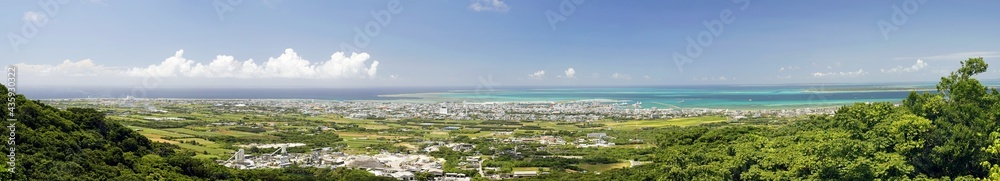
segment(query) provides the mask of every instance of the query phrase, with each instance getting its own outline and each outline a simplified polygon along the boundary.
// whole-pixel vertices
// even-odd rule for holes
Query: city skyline
[[[370,1],[302,2],[298,1],[257,1],[153,2],[103,1],[24,1],[0,8],[6,18],[0,20],[0,32],[6,31],[6,48],[0,48],[5,65],[18,65],[21,86],[134,86],[154,80],[158,87],[302,87],[481,86],[485,84],[509,86],[558,86],[843,83],[902,82],[932,80],[960,66],[958,61],[980,56],[992,64],[1000,54],[1000,45],[990,44],[1000,38],[992,34],[1000,25],[987,23],[999,14],[990,10],[997,2],[981,1],[949,3],[934,1],[841,2],[760,2],[756,1],[619,3],[604,1],[520,1],[482,0],[429,2],[397,1]],[[987,80],[1000,74],[995,67],[980,76]]]

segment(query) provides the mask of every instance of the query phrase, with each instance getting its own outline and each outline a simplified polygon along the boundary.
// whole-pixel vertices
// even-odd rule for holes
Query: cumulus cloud
[[[90,59],[81,60],[76,62],[68,60],[56,65],[44,64],[16,64],[22,73],[37,75],[70,76],[94,76],[98,75],[144,77],[180,77],[203,78],[287,78],[312,79],[363,78],[376,78],[378,71],[379,62],[374,60],[368,65],[370,57],[367,53],[352,53],[349,57],[341,52],[334,53],[328,61],[313,63],[301,57],[291,49],[286,49],[284,53],[276,58],[270,58],[262,64],[258,64],[251,59],[241,61],[227,55],[218,55],[209,63],[199,63],[184,57],[184,50],[179,50],[172,56],[158,63],[144,67],[137,67],[125,69],[104,66],[96,64]]]
[[[540,79],[544,76],[545,72],[546,71],[540,70],[536,72],[528,75],[531,78],[536,79]]]
[[[865,75],[869,72],[862,71],[864,70],[862,69],[857,70],[859,71],[847,72],[830,72],[824,73],[818,72],[812,73],[813,77],[855,77]]]
[[[568,68],[565,72],[565,77],[568,78],[572,78],[574,77],[576,72],[575,71],[573,68]]]
[[[378,61],[373,61],[373,62],[367,70],[367,73],[368,77],[373,78],[377,73],[377,67],[379,63]]]
[[[509,8],[508,5],[501,0],[474,0],[474,1],[469,7],[469,9],[479,12],[485,11],[506,12],[507,12]]]
[[[178,75],[178,74],[191,75],[191,71],[194,61],[183,58],[184,50],[178,50],[174,56],[168,58],[162,62],[158,65],[150,65],[146,68],[133,68],[125,72],[126,75],[135,76],[143,76],[166,77],[174,77]]]
[[[301,57],[292,49],[286,49],[282,55],[270,58],[262,64],[257,64],[251,59],[244,61],[237,60],[232,56],[221,55],[208,64],[197,63],[183,57],[184,50],[177,51],[174,56],[168,58],[159,64],[141,68],[133,68],[123,72],[127,75],[143,77],[147,76],[168,77],[193,77],[216,78],[292,78],[315,79],[358,78],[363,77],[374,78],[377,74],[378,61],[374,61],[369,65],[364,65],[371,57],[366,53],[352,53],[349,58],[341,52],[334,53],[328,61],[320,63],[313,63]]]
[[[631,79],[631,76],[626,74],[623,74],[616,72],[612,74],[612,78],[614,79],[629,80]]]
[[[900,66],[888,69],[880,69],[881,72],[886,73],[899,73],[914,72],[920,70],[924,68],[928,65],[927,63],[920,59],[918,59],[915,64],[908,67]]]

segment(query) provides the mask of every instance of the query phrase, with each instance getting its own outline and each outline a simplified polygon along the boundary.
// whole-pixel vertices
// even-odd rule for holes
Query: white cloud
[[[864,70],[862,69],[857,70],[859,71],[849,72],[830,72],[824,73],[818,72],[812,73],[813,77],[855,77],[865,75],[869,72],[862,71]]]
[[[540,70],[536,72],[528,75],[531,78],[536,79],[540,79],[544,76],[545,72],[546,71]]]
[[[479,12],[485,11],[506,12],[507,12],[509,8],[508,5],[501,0],[474,0],[474,1],[469,7],[469,9]]]
[[[28,11],[24,13],[23,18],[25,21],[32,22],[36,24],[44,24],[48,19],[47,15],[37,12],[32,11]]]
[[[370,66],[367,71],[367,74],[369,78],[374,78],[377,73],[377,67],[379,63],[378,61],[373,61],[373,62]]]
[[[894,58],[898,60],[913,59],[920,59],[932,61],[959,61],[966,60],[969,58],[981,57],[986,58],[1000,57],[1000,52],[992,51],[977,51],[973,52],[963,52],[932,56],[920,57],[900,57]]]
[[[913,65],[908,67],[898,66],[893,68],[887,69],[880,69],[881,72],[886,73],[899,73],[914,72],[920,70],[924,68],[928,65],[927,63],[920,59],[917,59],[916,63]]]
[[[796,70],[800,68],[797,66],[789,66],[787,67],[781,67],[779,68],[779,72],[787,70]]]
[[[615,73],[612,74],[612,78],[615,79],[630,80],[631,78],[631,76],[626,74],[623,74],[615,72]]]
[[[63,63],[57,65],[39,64],[27,64],[23,63],[15,64],[18,68],[20,72],[36,75],[50,76],[93,76],[105,74],[115,74],[118,72],[114,68],[104,67],[104,66],[95,64],[91,59],[85,59],[75,62],[68,60],[64,60]]]
[[[140,76],[163,77],[174,77],[179,74],[192,75],[191,71],[194,61],[186,59],[182,57],[184,52],[183,50],[178,50],[174,56],[168,58],[162,62],[158,65],[150,65],[146,68],[132,68],[124,73],[131,76]]]
[[[575,71],[573,68],[568,68],[565,72],[565,77],[568,78],[573,78],[576,72]]]
[[[56,65],[42,64],[16,64],[23,73],[38,75],[76,76],[94,76],[99,75],[145,77],[184,77],[207,78],[269,78],[276,77],[291,78],[320,79],[366,77],[373,78],[377,75],[378,61],[373,61],[369,67],[365,65],[369,58],[368,53],[353,53],[350,57],[346,57],[340,52],[334,54],[329,61],[315,64],[301,58],[291,49],[287,49],[283,54],[277,58],[271,58],[262,65],[258,65],[252,60],[240,61],[231,56],[220,55],[214,60],[207,64],[198,63],[183,57],[184,51],[180,50],[170,57],[157,64],[126,69],[113,68],[95,64],[92,60],[87,59],[76,62],[66,60],[61,64]]]
[[[365,62],[371,57],[366,53],[352,53],[350,57],[346,57],[343,52],[337,52],[331,56],[331,60],[329,60],[318,67],[317,68],[317,73],[322,74],[318,77],[327,78],[340,78],[361,77],[366,74],[368,78],[374,78],[377,74],[377,69],[379,65],[379,61],[374,61],[366,69]]]

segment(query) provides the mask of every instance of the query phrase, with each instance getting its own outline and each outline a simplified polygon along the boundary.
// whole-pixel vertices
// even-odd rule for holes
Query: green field
[[[703,116],[701,117],[679,118],[667,119],[645,120],[639,120],[619,122],[608,121],[604,122],[605,127],[609,127],[612,129],[625,130],[629,129],[650,128],[669,126],[690,126],[708,123],[721,122],[727,121],[727,117],[717,116]]]
[[[630,166],[630,163],[626,162],[622,162],[624,163],[601,164],[577,164],[576,166],[588,171],[595,172],[604,172],[609,170],[621,168],[625,168]]]
[[[142,134],[146,134],[157,135],[163,137],[194,137],[190,135],[173,132],[155,129],[150,128],[138,127],[134,126],[128,126],[134,130],[138,130]]]
[[[515,134],[536,135],[543,132],[554,131],[591,132],[609,129],[618,130],[630,130],[671,126],[687,126],[726,121],[726,117],[718,116],[648,120],[634,120],[622,121],[602,120],[590,122],[597,127],[584,127],[587,123],[576,123],[553,121],[508,122],[498,121],[465,120],[374,120],[345,118],[339,115],[306,116],[297,114],[243,115],[227,113],[215,114],[208,112],[198,112],[199,107],[181,106],[180,110],[172,110],[168,113],[158,113],[117,117],[122,121],[148,124],[144,117],[180,117],[184,116],[186,120],[171,123],[194,123],[178,128],[151,129],[139,126],[131,127],[153,141],[177,145],[183,149],[196,152],[198,157],[211,158],[225,157],[234,151],[222,148],[230,146],[205,140],[210,137],[227,136],[253,138],[268,138],[272,140],[283,140],[279,137],[270,134],[276,132],[294,132],[311,134],[320,126],[336,127],[333,133],[339,136],[346,147],[343,152],[354,154],[362,154],[376,151],[365,148],[371,145],[392,143],[396,146],[403,146],[410,150],[418,150],[421,144],[413,142],[401,143],[394,141],[415,137],[425,140],[446,140],[456,136],[463,135],[472,138],[507,137],[511,136],[493,136],[497,131],[477,131],[483,129],[511,129]],[[626,162],[617,164],[578,165],[586,170],[599,172],[628,166]],[[236,127],[252,127],[261,126],[266,133],[255,133],[231,130]],[[245,124],[235,126],[206,126],[204,122],[216,122],[241,122]],[[643,148],[654,147],[648,143],[639,145],[616,145],[617,148]],[[447,126],[461,127],[458,131],[442,130]],[[536,171],[536,167],[524,167],[516,169]],[[189,141],[197,141],[197,145],[186,143]]]
[[[255,133],[246,132],[229,130],[230,127],[224,127],[224,129],[219,129],[217,132],[221,134],[226,135],[237,137],[254,136],[262,136],[261,134]]]
[[[551,170],[547,167],[516,167],[512,168],[512,171],[539,171],[539,169],[542,169],[542,171],[547,171]]]
[[[183,149],[194,151],[196,153],[201,157],[206,158],[217,158],[221,155],[226,155],[234,151],[231,150],[221,148],[222,146],[214,142],[200,138],[194,138],[194,136],[170,131],[148,128],[132,126],[128,126],[131,128],[137,130],[144,136],[155,142],[162,142],[177,145]],[[182,143],[182,142],[192,141],[192,140],[198,143],[198,145],[194,145],[187,143]],[[173,137],[170,139],[166,139],[163,137]]]
[[[488,131],[480,131],[479,133],[471,134],[460,134],[462,135],[469,136],[471,138],[475,138],[490,137],[492,136],[494,132]]]
[[[207,131],[198,131],[185,128],[168,128],[163,130],[174,132],[198,136],[208,137],[219,136],[223,136],[227,134],[222,134],[217,132]]]
[[[205,152],[208,152],[207,156],[214,156],[227,155],[233,152],[233,150],[224,149],[220,148],[214,148],[209,146],[197,145],[193,145],[185,143],[179,143],[175,145],[177,145],[182,148],[185,149],[193,151],[197,154],[200,155],[205,155]]]

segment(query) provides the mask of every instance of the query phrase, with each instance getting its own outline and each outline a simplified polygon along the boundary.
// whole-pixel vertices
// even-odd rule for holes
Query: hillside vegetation
[[[335,169],[300,168],[241,170],[227,168],[207,159],[195,158],[193,152],[184,151],[175,145],[153,142],[134,130],[117,123],[106,121],[103,113],[90,109],[70,108],[63,111],[26,98],[22,95],[14,95],[16,107],[13,118],[17,120],[15,134],[16,139],[15,152],[16,164],[14,172],[9,172],[7,163],[9,144],[0,144],[0,150],[5,150],[0,159],[5,160],[0,166],[0,180],[123,180],[127,181],[146,180],[354,180],[396,180],[388,177],[377,177],[364,170],[339,168]],[[0,84],[0,104],[8,105],[8,89]],[[5,108],[2,111],[2,120],[11,119],[9,110]],[[2,135],[7,138],[9,132],[5,127]],[[12,122],[5,121],[4,127]]]
[[[981,58],[972,58],[962,62],[962,68],[939,80],[936,93],[911,93],[899,107],[888,102],[874,103],[858,103],[840,108],[835,115],[814,116],[779,127],[747,126],[733,126],[713,127],[699,126],[664,128],[657,138],[658,152],[653,155],[654,163],[596,174],[578,174],[558,173],[530,179],[547,180],[689,180],[694,179],[717,180],[796,180],[809,179],[838,180],[873,180],[974,179],[1000,180],[1000,134],[998,125],[1000,112],[1000,94],[996,89],[984,86],[972,76],[986,71],[988,66]]]

